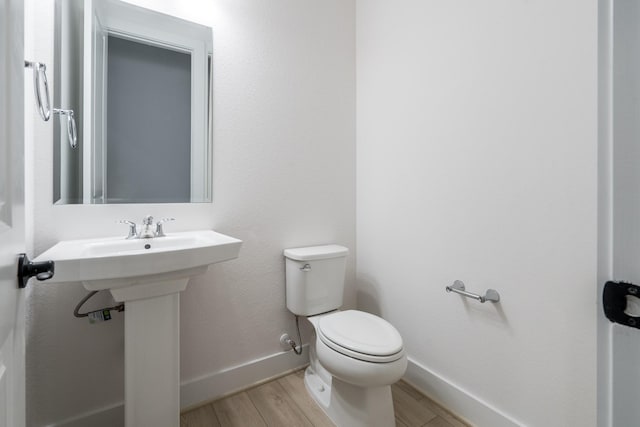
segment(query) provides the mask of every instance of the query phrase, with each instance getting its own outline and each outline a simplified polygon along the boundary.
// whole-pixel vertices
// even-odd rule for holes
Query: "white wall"
[[[597,122],[597,2],[578,0],[518,2],[500,0],[443,2],[411,0],[394,1],[370,0],[357,2],[357,268],[359,305],[390,320],[403,335],[410,358],[409,379],[478,426],[596,426]],[[482,304],[445,292],[444,286],[463,279],[472,293],[495,287],[503,298],[499,304]]]
[[[193,280],[181,298],[181,371],[184,387],[199,388],[190,398],[221,392],[207,387],[206,379],[232,376],[236,366],[281,353],[279,337],[283,331],[294,333],[293,317],[285,310],[283,248],[332,242],[351,247],[347,279],[346,306],[355,306],[355,6],[353,1],[333,0],[318,2],[292,0],[258,1],[138,0],[134,3],[214,27],[214,203],[194,205],[52,206],[52,124],[34,122],[34,160],[30,166],[32,227],[36,255],[61,239],[126,234],[125,228],[113,222],[121,218],[140,219],[147,213],[179,219],[167,226],[167,231],[212,228],[245,241],[238,260],[215,266],[204,276]],[[29,426],[45,425],[120,403],[123,398],[123,318],[117,314],[111,322],[92,326],[72,316],[73,307],[86,293],[79,284],[50,285],[35,283],[30,301],[28,360]],[[31,17],[36,57],[41,61],[52,62],[52,0],[37,0],[36,17]],[[282,370],[303,362],[288,359]],[[236,385],[248,376],[227,382]]]

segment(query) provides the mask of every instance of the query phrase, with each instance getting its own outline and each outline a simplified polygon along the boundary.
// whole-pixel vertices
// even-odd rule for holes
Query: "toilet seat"
[[[332,313],[324,316],[318,321],[317,332],[318,338],[331,349],[344,355],[363,361],[377,363],[387,363],[395,361],[404,356],[402,338],[396,329],[384,319],[368,313],[355,310],[349,310]]]

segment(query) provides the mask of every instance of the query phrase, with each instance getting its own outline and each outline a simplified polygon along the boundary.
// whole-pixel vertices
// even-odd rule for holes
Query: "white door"
[[[0,427],[23,427],[25,423],[25,393],[24,290],[17,288],[17,255],[25,250],[24,213],[24,68],[23,29],[24,25],[23,0],[0,0]]]

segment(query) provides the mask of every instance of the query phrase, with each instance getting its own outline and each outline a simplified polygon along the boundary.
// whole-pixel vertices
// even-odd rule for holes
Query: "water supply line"
[[[115,310],[121,312],[125,310],[125,304],[121,303],[115,306],[109,307],[105,307],[97,310],[93,310],[89,312],[81,313],[80,312],[81,307],[92,297],[101,291],[92,291],[82,299],[76,306],[74,310],[74,316],[78,318],[89,317],[92,313],[99,312]]]
[[[295,353],[297,355],[302,355],[302,350],[303,350],[300,330],[299,323],[299,316],[295,315],[297,334],[299,345],[287,335],[283,335],[281,339],[283,343],[289,345]]]

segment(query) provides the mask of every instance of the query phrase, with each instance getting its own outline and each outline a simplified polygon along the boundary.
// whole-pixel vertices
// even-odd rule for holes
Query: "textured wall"
[[[357,268],[359,305],[387,317],[403,333],[410,359],[522,426],[596,426],[597,116],[597,2],[579,0],[518,2],[497,0],[444,2],[409,0],[398,1],[366,0],[357,2]],[[503,297],[500,305],[482,304],[443,291],[454,279],[462,279],[473,293],[495,287]],[[458,404],[437,396],[454,409]]]
[[[52,126],[36,120],[33,128],[35,148],[28,175],[35,253],[39,253],[61,239],[126,234],[125,228],[113,222],[121,217],[139,220],[147,213],[178,218],[166,227],[167,231],[212,228],[245,241],[239,259],[212,267],[207,275],[194,279],[181,297],[181,371],[183,381],[206,375],[261,357],[282,351],[278,339],[282,331],[294,332],[293,317],[285,310],[283,248],[334,242],[352,248],[348,266],[346,304],[354,306],[355,222],[355,9],[353,1],[334,0],[319,2],[291,0],[141,1],[137,4],[214,27],[214,200],[212,204],[170,205],[52,206]],[[119,402],[123,399],[123,317],[116,314],[113,321],[93,326],[71,315],[76,302],[86,293],[79,284],[35,285],[30,299],[28,371],[29,425],[39,426]],[[53,1],[39,2],[29,23],[32,30],[38,22],[33,54],[41,61],[51,61],[53,48],[48,30],[52,28]]]

